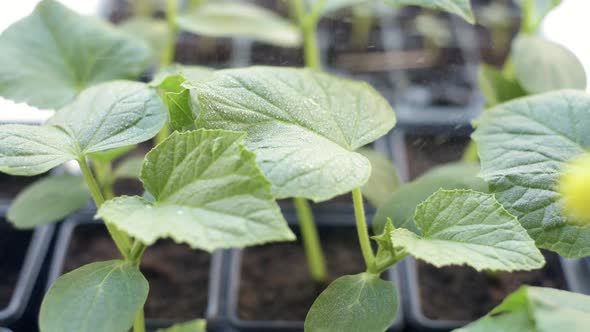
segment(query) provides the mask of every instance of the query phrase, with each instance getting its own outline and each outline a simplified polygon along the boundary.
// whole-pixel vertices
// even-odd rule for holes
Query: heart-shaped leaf
[[[309,311],[305,321],[305,331],[314,332],[318,331],[329,332],[355,332],[359,331],[372,332],[383,332],[389,327],[396,317],[398,304],[398,297],[397,292],[391,281],[384,281],[374,274],[362,273],[361,274],[344,276],[337,279],[325,289],[315,301]]]
[[[414,219],[420,233],[418,234],[399,227],[390,234],[394,248],[404,250],[415,257],[428,262],[438,267],[450,265],[461,265],[466,264],[478,270],[496,270],[503,271],[530,270],[540,268],[544,265],[545,260],[533,241],[515,217],[509,214],[495,199],[493,195],[467,190],[455,190],[449,191],[441,189],[417,207]]]
[[[566,257],[582,257],[590,255],[590,228],[570,225],[566,216],[562,212],[562,197],[557,188],[558,178],[567,161],[587,151],[590,146],[590,101],[590,95],[580,91],[558,91],[520,99],[500,105],[487,111],[480,121],[473,137],[478,144],[482,167],[481,175],[490,185],[490,189],[511,214],[515,215],[536,242],[539,247],[555,251]]]
[[[348,80],[306,69],[259,67],[223,70],[217,72],[212,79],[194,85],[201,111],[197,125],[207,128],[247,131],[246,146],[256,153],[257,161],[263,172],[272,182],[274,195],[279,198],[302,197],[321,202],[366,184],[370,174],[370,163],[366,158],[354,151],[384,135],[392,128],[395,122],[395,116],[388,102],[366,83]]]
[[[0,171],[15,175],[38,175],[67,161],[82,158],[91,153],[108,150],[143,142],[153,137],[166,122],[165,108],[157,94],[142,83],[122,81],[115,81],[98,85],[85,90],[74,102],[58,112],[44,126],[20,125],[8,125],[0,126]]]
[[[147,297],[149,286],[147,281],[138,269],[132,263],[119,260],[113,260],[89,264],[63,275],[52,286],[45,297],[42,304],[39,319],[39,324],[41,332],[62,332],[66,331],[89,332],[127,332],[132,325],[137,313],[143,306]]]
[[[564,47],[556,43],[534,36],[521,36],[514,41],[512,56],[516,77],[524,89],[531,94],[535,94],[562,89],[576,89],[585,90],[586,86],[586,79],[585,70],[579,59],[570,51]]]
[[[95,18],[81,16],[68,9],[55,0],[43,0],[38,4],[33,13],[12,25],[0,35],[0,95],[18,102],[24,102],[40,108],[58,109],[71,102],[79,92],[90,86],[110,80],[135,78],[147,67],[150,55],[150,50],[146,43],[132,38],[109,25]]]
[[[252,4],[235,2],[223,3],[207,2],[188,13],[179,15],[177,19],[178,26],[182,30],[202,35],[214,37],[245,37],[281,46],[290,47],[300,46],[301,38],[299,30],[287,20],[264,8]]]
[[[523,286],[504,300],[500,305],[495,308],[487,315],[463,328],[453,331],[458,332],[553,332],[559,330],[571,332],[586,332],[590,323],[590,296],[549,288]]]
[[[186,243],[192,247],[210,251],[220,248],[239,247],[274,241],[295,240],[272,196],[270,184],[257,167],[254,155],[242,146],[243,133],[212,130],[198,130],[193,132],[175,133],[147,154],[140,177],[148,191],[155,197],[155,203],[149,202],[140,197],[121,197],[108,201],[102,205],[97,215],[147,245],[152,245],[157,239],[169,237],[178,242]]]
[[[374,234],[382,234],[384,226],[389,218],[393,221],[395,226],[408,229],[416,233],[419,233],[414,221],[414,213],[417,206],[440,188],[447,189],[471,189],[481,192],[486,192],[488,188],[487,184],[477,176],[480,169],[479,164],[458,162],[441,166],[434,168],[410,183],[404,185],[394,192],[390,194],[378,208],[373,220],[373,224]]]
[[[68,215],[80,209],[87,203],[90,198],[90,194],[83,181],[82,176],[64,175],[62,176],[51,176],[38,181],[28,187],[16,197],[7,213],[7,219],[11,222],[18,228],[32,228],[41,225],[59,221]]]

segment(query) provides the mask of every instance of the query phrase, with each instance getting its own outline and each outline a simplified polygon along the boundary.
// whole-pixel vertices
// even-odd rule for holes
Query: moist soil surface
[[[150,290],[145,307],[145,315],[147,319],[178,320],[182,321],[194,319],[196,317],[203,317],[206,311],[209,279],[210,255],[202,251],[191,250],[188,246],[176,244],[172,241],[158,241],[154,246],[148,248],[144,255],[141,266],[141,270],[149,282]],[[71,240],[65,262],[64,273],[75,269],[83,265],[93,262],[120,258],[117,250],[104,226],[99,224],[77,226]]]
[[[32,233],[29,231],[18,231],[11,227],[5,219],[0,219],[0,306],[0,310],[6,308],[12,297],[24,260],[30,241]]]
[[[303,246],[300,242],[294,243],[280,243],[248,248],[243,251],[239,295],[238,314],[241,319],[248,320],[304,320],[309,308],[317,297],[333,279],[346,274],[356,274],[364,271],[364,264],[357,237],[354,227],[346,228],[320,228],[320,236],[331,278],[327,283],[317,284],[310,278]]]
[[[430,319],[457,320],[474,320],[484,315],[494,307],[501,303],[504,298],[523,285],[540,286],[561,289],[566,289],[566,283],[558,256],[549,252],[543,252],[547,262],[546,266],[542,269],[528,272],[499,273],[489,274],[478,272],[471,268],[462,266],[457,266],[438,268],[422,262],[418,262],[418,274],[421,305],[423,314]]]

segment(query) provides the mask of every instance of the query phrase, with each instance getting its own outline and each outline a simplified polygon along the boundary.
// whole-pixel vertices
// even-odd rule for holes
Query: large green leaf
[[[208,2],[189,12],[178,16],[177,22],[180,29],[197,34],[214,37],[245,37],[281,46],[290,47],[298,46],[301,42],[301,38],[300,33],[296,26],[292,24],[287,20],[264,8],[252,4],[235,2],[218,3],[212,2]]]
[[[206,322],[205,320],[199,319],[200,320],[195,320],[183,323],[176,324],[171,327],[164,329],[159,329],[155,332],[206,332]]]
[[[516,77],[524,89],[531,94],[547,92],[562,89],[577,89],[584,90],[586,87],[586,77],[584,67],[578,58],[570,51],[564,47],[556,43],[534,36],[521,36],[514,41],[512,56]]]
[[[420,233],[415,233],[400,227],[390,234],[394,248],[404,250],[415,257],[428,262],[438,267],[450,265],[468,265],[478,270],[495,270],[508,271],[537,269],[544,265],[545,260],[533,241],[515,217],[509,214],[495,199],[493,195],[469,190],[454,190],[450,191],[441,189],[418,206],[414,218]]]
[[[532,287],[524,286],[509,296],[498,306],[487,315],[463,328],[455,330],[455,332],[553,332],[557,331],[578,332],[587,332],[590,325],[590,297],[580,294],[550,288]]]
[[[328,332],[332,331],[337,332],[384,332],[394,320],[397,313],[398,301],[397,291],[391,282],[382,280],[379,276],[367,273],[344,276],[337,279],[315,300],[307,315],[305,322],[305,332]]]
[[[155,135],[166,122],[165,108],[157,94],[142,83],[122,81],[115,81],[98,85],[86,90],[71,104],[57,112],[44,126],[20,125],[8,125],[0,126],[0,171],[15,175],[34,175],[42,173],[66,161],[81,158],[91,153],[113,149],[146,141]]]
[[[195,91],[201,110],[198,124],[203,127],[247,131],[246,146],[255,152],[262,171],[272,181],[274,194],[279,198],[302,197],[318,201],[326,200],[366,184],[370,174],[370,163],[366,158],[354,151],[384,135],[392,128],[395,122],[395,116],[388,102],[366,83],[348,80],[306,69],[259,67],[223,70],[216,73],[213,78],[195,85]]]
[[[388,218],[391,218],[395,226],[408,229],[414,232],[419,233],[413,219],[416,206],[425,200],[440,188],[447,189],[471,189],[482,192],[487,192],[488,186],[484,181],[476,176],[480,169],[478,164],[471,163],[457,162],[434,168],[420,177],[410,183],[404,185],[390,195],[378,208],[373,220],[373,224],[374,234],[381,234]]]
[[[35,107],[57,109],[69,103],[84,89],[97,83],[119,79],[135,78],[146,68],[150,55],[149,47],[142,41],[133,39],[109,25],[95,18],[80,16],[54,0],[43,0],[30,15],[12,25],[0,35],[0,95],[18,102],[26,102]]]
[[[486,99],[486,106],[489,107],[494,106],[500,103],[524,96],[526,95],[526,93],[517,81],[505,77],[502,72],[486,64],[482,64],[479,66],[478,77],[478,84],[481,91]]]
[[[144,304],[147,297],[149,286],[147,281],[141,273],[132,263],[119,260],[108,261],[89,264],[66,274],[57,279],[44,298],[41,308],[39,319],[40,332],[62,332],[66,331],[87,332],[127,332],[132,325],[138,311]]]
[[[362,148],[356,151],[363,155],[370,161],[372,171],[368,181],[362,188],[362,193],[373,206],[378,207],[388,198],[390,194],[398,188],[401,183],[394,165],[385,155],[370,148]]]
[[[405,6],[409,5],[418,6],[445,11],[450,13],[455,14],[461,17],[471,24],[475,23],[475,18],[472,11],[471,6],[470,0],[385,0],[389,3],[398,6]]]
[[[490,189],[511,214],[515,215],[536,242],[539,247],[555,251],[566,257],[582,257],[590,255],[590,227],[582,227],[568,224],[567,218],[562,212],[562,197],[557,188],[557,183],[560,173],[566,162],[575,156],[586,152],[590,145],[590,138],[587,134],[590,130],[590,95],[580,91],[558,91],[520,99],[492,108],[483,116],[473,137],[477,141],[482,165],[482,176],[490,185]]]
[[[255,156],[241,145],[244,133],[213,130],[200,130],[186,133],[175,133],[148,154],[142,168],[141,177],[147,191],[156,198],[154,204],[140,197],[122,197],[111,200],[102,205],[97,215],[149,246],[159,239],[169,237],[178,242],[186,243],[192,247],[210,251],[220,248],[240,247],[274,241],[295,240],[272,196],[270,183],[266,180],[256,165]]]
[[[82,176],[64,175],[62,176],[51,176],[38,181],[28,187],[16,197],[7,213],[7,219],[11,222],[18,228],[32,228],[39,225],[50,223],[58,221],[81,208],[87,203],[90,198],[90,194],[83,181]]]

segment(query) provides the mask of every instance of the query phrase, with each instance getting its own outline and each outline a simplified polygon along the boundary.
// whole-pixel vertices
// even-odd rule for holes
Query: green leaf
[[[44,0],[38,4],[32,14],[13,24],[0,35],[0,95],[18,102],[24,102],[40,108],[58,109],[72,101],[78,93],[88,87],[102,82],[119,79],[136,78],[147,66],[150,54],[149,48],[144,42],[131,38],[108,24],[91,17],[80,16],[54,0]]]
[[[400,180],[397,174],[395,167],[389,159],[384,155],[370,148],[362,148],[356,151],[369,160],[371,167],[371,174],[369,180],[362,188],[363,194],[372,205],[376,207],[380,206],[389,196],[393,192],[400,186]]]
[[[173,129],[180,131],[191,129],[199,112],[198,105],[194,105],[190,96],[190,92],[187,88],[200,81],[212,76],[213,72],[211,69],[205,67],[174,65],[166,68],[159,72],[150,84],[158,88],[162,93],[170,114],[170,124]]]
[[[472,163],[459,162],[448,164],[434,168],[410,183],[404,185],[390,195],[378,208],[373,220],[373,224],[374,234],[381,234],[384,226],[388,218],[392,219],[395,226],[408,229],[418,234],[418,230],[413,219],[414,213],[416,207],[440,188],[447,189],[471,189],[482,192],[487,192],[488,186],[484,181],[477,177],[480,168],[478,164]]]
[[[438,267],[450,265],[468,265],[479,271],[484,270],[512,271],[519,270],[530,270],[540,268],[544,265],[545,260],[533,241],[515,217],[509,214],[495,199],[493,195],[469,190],[457,190],[449,191],[441,189],[418,206],[414,218],[420,233],[416,234],[406,229],[396,229],[391,234],[391,239],[395,248],[404,250],[417,258],[428,262]]]
[[[531,94],[535,94],[562,89],[574,89],[585,90],[586,86],[586,77],[584,67],[578,58],[570,51],[564,47],[556,43],[534,36],[521,36],[514,41],[512,55],[516,77],[524,89]]]
[[[146,141],[156,135],[166,121],[164,106],[157,94],[142,83],[118,81],[97,85],[86,90],[71,104],[56,113],[45,126],[19,125],[8,125],[0,126],[0,171],[15,175],[33,175],[40,174],[67,161],[81,158],[91,153],[113,149]]]
[[[568,160],[587,151],[590,146],[590,138],[587,134],[590,130],[590,95],[580,91],[558,91],[520,99],[497,106],[484,114],[473,137],[478,144],[482,167],[482,176],[490,185],[490,189],[511,214],[515,215],[526,229],[539,247],[555,251],[561,255],[572,258],[590,256],[590,228],[577,226],[568,224],[567,218],[562,212],[562,198],[557,188],[557,183],[561,170]]]
[[[241,145],[244,133],[212,130],[198,130],[185,133],[175,133],[147,154],[142,170],[141,177],[146,189],[155,197],[156,203],[151,203],[140,197],[119,197],[102,204],[97,215],[147,245],[153,244],[157,239],[169,237],[180,243],[187,243],[190,247],[211,251],[219,248],[240,247],[275,241],[295,240],[272,196],[270,183],[265,179],[255,163],[255,156]]]
[[[394,320],[397,313],[398,301],[397,291],[391,282],[382,280],[376,275],[365,273],[344,276],[337,279],[325,289],[315,301],[309,311],[305,321],[305,332],[312,332],[320,331],[327,332],[331,331],[338,332],[355,332],[359,331],[370,332],[384,332]]]
[[[178,15],[177,22],[179,29],[197,34],[214,37],[245,37],[280,46],[289,47],[295,47],[301,45],[301,37],[298,28],[287,20],[281,17],[269,10],[252,4],[244,3],[223,3],[207,2],[189,13]]]
[[[388,102],[366,83],[348,80],[306,69],[262,67],[224,70],[216,72],[215,77],[195,86],[201,113],[197,123],[199,127],[247,131],[246,146],[256,153],[257,161],[263,172],[273,184],[273,192],[277,198],[300,197],[321,201],[346,193],[365,184],[370,176],[370,163],[366,158],[354,151],[386,134],[395,125],[395,116]]]
[[[138,179],[140,175],[141,168],[144,161],[144,157],[130,157],[122,162],[114,171],[113,174],[115,179]]]
[[[176,324],[171,327],[164,329],[159,329],[155,332],[206,332],[206,320],[199,319],[183,323]]]
[[[7,219],[17,227],[25,229],[59,221],[71,213],[77,211],[87,203],[90,198],[90,194],[85,185],[82,178],[78,176],[68,175],[52,176],[40,180],[28,187],[16,197],[7,213]]]
[[[126,20],[118,26],[119,29],[135,38],[141,39],[147,43],[151,47],[153,59],[158,59],[166,48],[168,46],[171,34],[169,27],[166,21],[159,19],[152,19],[148,17],[141,16],[137,16]]]
[[[504,300],[500,305],[495,308],[487,315],[463,328],[455,330],[455,332],[494,332],[498,331],[509,332],[552,332],[556,331],[583,332],[587,331],[590,324],[590,297],[580,294],[549,288],[523,286]]]
[[[479,66],[478,77],[478,84],[481,91],[486,99],[486,106],[489,107],[514,99],[527,95],[526,93],[517,81],[505,77],[502,72],[486,64],[482,64]]]
[[[143,305],[147,297],[149,287],[147,281],[141,273],[132,263],[119,260],[108,261],[89,264],[63,275],[55,282],[46,295],[42,304],[39,319],[39,324],[41,332],[62,332],[66,331],[89,332],[127,332],[132,325],[138,311]]]
[[[429,8],[437,10],[445,11],[450,13],[455,14],[461,17],[471,24],[475,24],[475,18],[471,8],[470,0],[386,0],[387,3],[397,6],[409,6],[409,5]]]

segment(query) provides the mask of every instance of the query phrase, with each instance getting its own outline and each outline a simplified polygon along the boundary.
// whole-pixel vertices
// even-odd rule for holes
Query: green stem
[[[135,240],[130,250],[129,259],[133,262],[138,266],[140,264],[143,254],[147,247],[144,244],[137,240]]]
[[[368,46],[370,33],[372,28],[374,24],[374,17],[372,14],[370,9],[365,5],[358,5],[353,8],[353,17],[351,37],[352,44],[357,50],[366,49]]]
[[[537,29],[537,23],[535,20],[535,0],[524,0],[522,12],[523,16],[522,17],[520,32],[524,34],[532,34],[536,33]]]
[[[112,166],[111,162],[97,160],[93,160],[94,168],[97,180],[101,187],[104,194],[104,198],[107,200],[114,198],[115,196],[113,189],[114,180],[112,173]]]
[[[310,206],[307,200],[303,198],[294,198],[294,203],[299,222],[301,228],[302,238],[311,276],[317,282],[325,282],[328,278],[327,270],[324,256],[319,238],[317,229]]]
[[[367,226],[362,193],[360,188],[356,188],[352,190],[352,194],[354,209],[357,231],[361,249],[365,263],[367,268],[367,272],[372,273],[377,273],[375,262],[375,257],[372,249],[369,235]]]
[[[320,17],[319,12],[321,9],[321,5],[317,5],[312,12],[306,11],[304,0],[293,0],[292,8],[295,12],[298,24],[304,39],[304,58],[306,67],[316,70],[321,71],[321,65],[317,34],[317,27]]]
[[[164,68],[168,66],[174,62],[176,47],[176,42],[178,35],[178,28],[176,23],[176,19],[178,11],[178,0],[167,0],[167,23],[169,28],[170,34],[168,44],[161,57],[160,67]]]
[[[463,154],[462,160],[465,162],[470,162],[475,163],[479,162],[478,149],[477,144],[472,140],[470,140]]]
[[[155,138],[155,144],[157,145],[161,143],[167,138],[169,137],[171,133],[171,129],[168,123],[166,123],[158,133]]]
[[[103,204],[105,200],[96,180],[91,171],[84,156],[78,160],[85,181],[89,189],[95,203],[98,209]],[[127,235],[108,223],[105,224],[112,238],[120,252],[122,256],[126,259],[128,258],[128,254],[131,247],[131,244],[128,236]]]
[[[146,331],[145,326],[144,311],[143,306],[138,312],[135,319],[133,327],[133,331],[136,332],[144,332]]]

